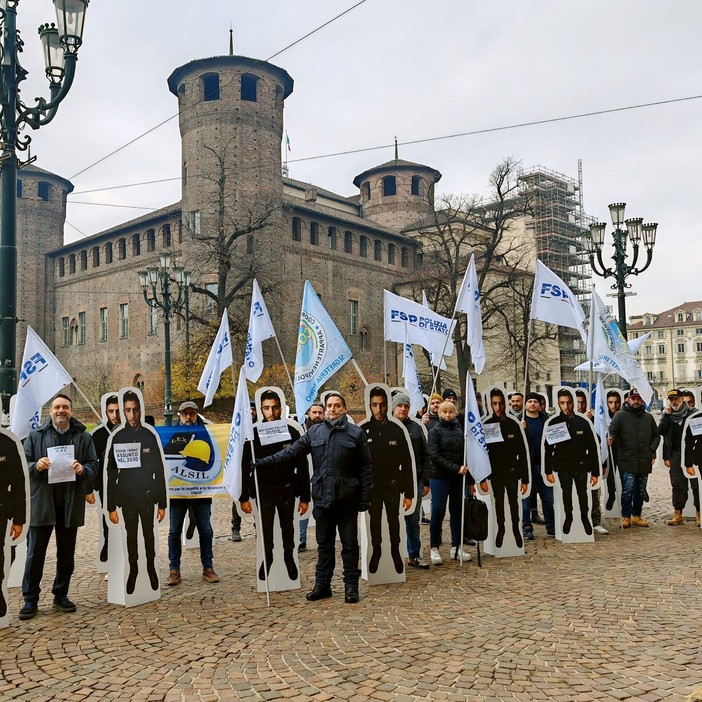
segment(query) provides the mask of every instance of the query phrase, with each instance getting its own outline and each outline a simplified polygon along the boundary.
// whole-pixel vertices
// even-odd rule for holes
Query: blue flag
[[[320,388],[348,361],[352,358],[352,354],[342,335],[321,303],[310,282],[306,281],[303,295],[295,369],[294,389],[297,415],[302,418],[317,397]]]

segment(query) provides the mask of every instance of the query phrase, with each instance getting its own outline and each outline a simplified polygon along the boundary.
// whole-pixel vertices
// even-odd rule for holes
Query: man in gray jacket
[[[28,466],[31,495],[31,507],[27,557],[22,587],[25,602],[18,619],[27,620],[36,616],[46,553],[52,531],[56,531],[57,565],[52,591],[54,598],[54,609],[64,612],[75,612],[76,606],[67,596],[74,565],[77,529],[84,524],[86,481],[94,479],[99,465],[92,439],[85,426],[72,417],[72,399],[59,393],[51,402],[48,421],[31,433],[23,443]],[[73,454],[71,466],[75,479],[67,480],[62,476],[61,482],[55,482],[51,471],[50,448],[70,446]]]

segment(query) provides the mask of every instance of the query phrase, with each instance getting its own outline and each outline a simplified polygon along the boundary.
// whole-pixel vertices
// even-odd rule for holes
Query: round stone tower
[[[356,177],[353,182],[360,190],[360,201],[365,216],[383,225],[401,230],[430,215],[434,208],[434,186],[441,178],[441,172],[427,166],[395,158],[396,159],[367,170]]]
[[[265,61],[230,55],[192,61],[176,69],[167,80],[170,91],[178,97],[180,131],[182,139],[182,209],[184,255],[188,256],[188,245],[193,239],[216,236],[217,232],[230,232],[268,214],[265,230],[269,232],[280,226],[282,198],[281,153],[284,101],[293,91],[293,80],[286,71]]]

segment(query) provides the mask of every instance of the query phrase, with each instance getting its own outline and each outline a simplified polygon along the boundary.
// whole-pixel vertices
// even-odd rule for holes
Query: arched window
[[[155,251],[155,233],[154,229],[149,229],[146,233],[146,249],[147,253]]]
[[[678,312],[677,315],[677,321],[680,322],[684,322],[685,320],[685,314],[682,312]]]
[[[171,229],[169,224],[164,224],[162,230],[162,242],[163,248],[170,248],[172,244]]]
[[[361,236],[360,239],[359,256],[366,258],[368,257],[368,253],[369,239],[365,236]]]
[[[132,245],[132,256],[139,256],[141,252],[141,247],[140,234],[136,233],[131,237]]]
[[[393,244],[388,245],[388,263],[391,265],[395,265],[396,263],[397,247]]]
[[[374,261],[382,261],[382,242],[379,240],[375,240],[374,245]]]
[[[364,327],[360,332],[360,347],[361,351],[368,351],[370,348],[370,343],[368,330]]]
[[[382,181],[383,185],[383,196],[392,196],[396,195],[396,176],[385,176]]]
[[[698,310],[697,309],[694,313],[694,317],[695,321],[702,321],[702,311]]]
[[[302,240],[302,223],[300,217],[293,217],[292,222],[292,240],[299,242]]]
[[[334,227],[329,227],[327,235],[327,244],[329,249],[335,250],[337,249],[338,235],[338,230]]]
[[[60,257],[57,262],[58,268],[58,276],[60,277],[64,277],[65,275],[65,261],[63,257]]]
[[[92,268],[96,268],[100,266],[100,250],[98,246],[94,246],[91,251],[92,259]]]
[[[416,176],[412,176],[411,183],[411,195],[416,196],[420,196],[420,187],[421,177],[414,175]]]
[[[83,271],[87,270],[87,252],[88,251],[84,250],[79,253],[79,267],[81,271]]]
[[[113,246],[111,242],[107,242],[105,246],[105,260],[106,264],[111,264],[113,261]]]
[[[362,202],[366,202],[370,200],[370,183],[367,181],[361,184],[361,196]]]
[[[320,245],[320,225],[313,221],[310,225],[310,244],[315,245]]]
[[[77,319],[73,318],[70,323],[70,345],[73,346],[78,344],[78,331],[79,329]]]
[[[348,254],[353,253],[353,233],[347,230],[344,234],[344,252]]]
[[[401,252],[401,264],[403,268],[408,268],[410,259],[409,253],[409,249],[406,247],[402,247]]]
[[[220,99],[220,83],[219,74],[215,73],[210,73],[202,76],[201,79],[203,101],[215,101]]]
[[[255,102],[257,101],[258,77],[252,74],[243,74],[241,77],[241,100],[246,101]]]
[[[117,242],[118,256],[118,260],[124,260],[126,257],[126,238],[120,238]]]
[[[68,258],[69,264],[69,274],[74,274],[76,271],[76,258],[74,254],[70,254]]]
[[[51,186],[49,182],[43,181],[38,181],[38,198],[46,202],[50,201],[50,194]]]

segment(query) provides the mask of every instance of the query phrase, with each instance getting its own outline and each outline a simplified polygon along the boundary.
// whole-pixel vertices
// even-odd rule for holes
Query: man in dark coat
[[[616,441],[618,446],[618,464],[622,479],[622,515],[621,528],[628,528],[632,525],[646,528],[650,525],[640,516],[645,499],[648,477],[652,471],[660,438],[659,430],[653,417],[644,409],[642,396],[633,388],[621,409],[613,416],[609,428],[609,442]]]
[[[345,599],[347,603],[359,602],[358,582],[360,575],[357,521],[359,513],[369,508],[373,483],[373,472],[370,453],[364,431],[349,422],[346,415],[346,402],[342,395],[333,391],[325,397],[326,420],[314,426],[291,446],[273,455],[256,461],[255,468],[269,466],[311,454],[313,465],[311,488],[318,546],[318,558],[315,587],[305,596],[310,602],[332,596],[331,583],[335,562],[335,539],[338,532],[342,547],[342,557],[344,569]]]
[[[27,557],[22,586],[24,605],[19,614],[21,620],[32,619],[37,613],[41,582],[47,548],[52,532],[56,531],[56,550],[57,554],[56,573],[52,589],[54,597],[54,609],[64,612],[75,612],[76,606],[67,596],[73,571],[76,542],[78,528],[84,524],[85,510],[86,481],[94,479],[98,466],[97,458],[92,439],[85,426],[72,417],[72,399],[59,393],[51,402],[48,420],[25,439],[24,448],[28,466],[31,494],[31,507]],[[52,461],[48,458],[49,448],[72,445],[74,458],[71,467],[75,476],[75,481],[49,482]]]

